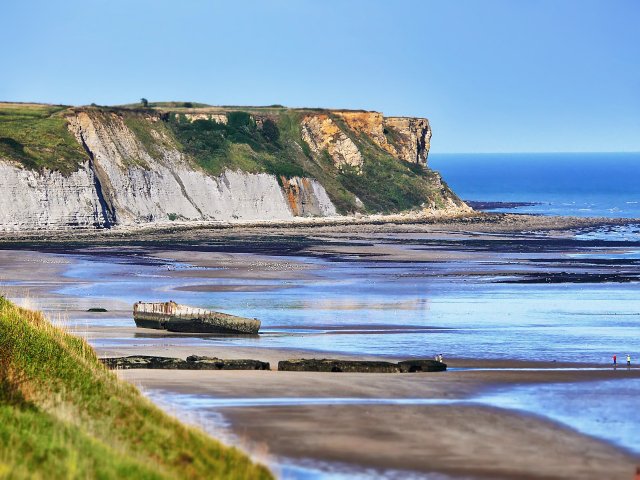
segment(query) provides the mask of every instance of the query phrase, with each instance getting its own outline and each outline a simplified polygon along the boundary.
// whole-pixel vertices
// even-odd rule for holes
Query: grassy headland
[[[68,334],[51,324],[39,313],[19,308],[0,296],[0,478],[132,478],[141,479],[184,478],[272,478],[264,467],[254,464],[240,451],[223,445],[196,429],[185,426],[156,407],[133,386],[120,380],[100,363],[91,347],[83,340]]]
[[[67,174],[77,170],[87,157],[82,147],[68,130],[66,117],[83,110],[91,113],[95,121],[109,126],[115,117],[120,117],[151,157],[161,162],[167,150],[177,149],[197,167],[216,177],[228,169],[248,172],[273,174],[282,182],[293,177],[306,177],[318,180],[324,187],[339,213],[394,213],[407,210],[442,206],[447,199],[455,196],[433,171],[421,165],[400,160],[378,145],[366,134],[353,130],[334,111],[318,109],[291,109],[276,105],[265,107],[211,107],[191,102],[163,102],[150,105],[72,107],[31,104],[0,103],[0,158],[16,162],[31,170],[51,169]],[[311,113],[321,113],[329,117],[362,153],[363,164],[361,169],[338,168],[326,150],[314,154],[302,136],[302,119]],[[143,158],[124,158],[127,167],[151,168]],[[226,123],[207,118],[207,113],[226,117]],[[398,141],[390,130],[386,137],[391,144]],[[203,118],[187,118],[196,114]]]

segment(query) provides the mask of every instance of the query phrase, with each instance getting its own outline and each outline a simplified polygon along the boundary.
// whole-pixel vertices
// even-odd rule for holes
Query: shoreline
[[[0,231],[0,249],[64,245],[93,246],[126,244],[140,242],[144,244],[160,244],[181,239],[181,243],[212,238],[234,236],[249,236],[253,234],[281,236],[294,232],[298,235],[337,234],[404,233],[531,233],[535,231],[554,232],[605,227],[611,227],[640,224],[640,218],[579,217],[534,215],[526,214],[479,212],[474,211],[467,213],[432,215],[412,214],[330,217],[301,217],[295,221],[278,222],[274,221],[225,223],[217,222],[201,222],[113,227],[109,229],[77,229],[22,231]]]

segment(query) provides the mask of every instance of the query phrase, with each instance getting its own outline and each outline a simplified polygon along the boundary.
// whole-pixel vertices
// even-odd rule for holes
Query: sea
[[[640,218],[640,153],[528,153],[500,154],[440,154],[434,153],[429,156],[429,165],[440,173],[451,188],[464,200],[487,202],[518,202],[535,204],[512,208],[496,208],[492,211],[507,211],[547,215],[556,215]]]

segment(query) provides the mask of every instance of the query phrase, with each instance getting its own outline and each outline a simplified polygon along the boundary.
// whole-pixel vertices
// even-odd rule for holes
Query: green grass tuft
[[[83,340],[54,327],[39,313],[21,309],[0,296],[0,478],[69,478],[134,479],[213,478],[272,478],[264,467],[254,464],[238,450],[225,446],[198,430],[184,425],[164,413],[139,393],[134,386],[120,380],[100,363],[91,347]]]

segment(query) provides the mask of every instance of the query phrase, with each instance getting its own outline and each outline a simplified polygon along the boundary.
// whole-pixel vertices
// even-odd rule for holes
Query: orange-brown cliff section
[[[359,170],[363,162],[363,157],[357,146],[349,136],[345,134],[329,115],[324,113],[307,115],[302,119],[301,126],[302,138],[309,146],[314,153],[319,155],[326,150],[336,166],[341,169],[347,166],[355,168]]]
[[[318,198],[323,196],[319,192],[320,184],[315,180],[304,177],[294,177],[288,178],[280,175],[279,179],[281,184],[291,211],[294,216],[301,216],[305,217],[312,216],[332,216],[337,214],[335,207],[327,198]]]
[[[316,155],[325,150],[338,168],[353,167],[360,171],[364,158],[353,139],[353,134],[366,137],[376,145],[397,159],[426,166],[431,136],[431,130],[428,120],[423,118],[397,117],[384,117],[380,112],[349,111],[339,110],[326,113],[310,113],[303,117],[301,125],[302,137]],[[345,124],[349,131],[343,131]],[[340,121],[344,122],[341,128]]]
[[[385,134],[384,122],[384,118],[382,114],[378,112],[337,111],[335,114],[343,119],[347,126],[352,130],[359,134],[367,135],[376,144],[394,156],[396,156],[397,152],[394,146],[389,143]]]

